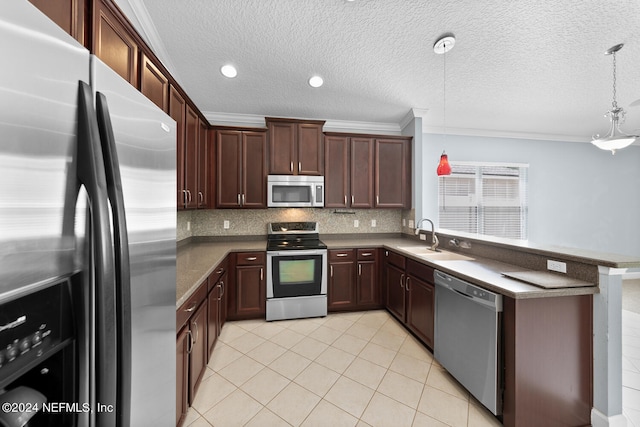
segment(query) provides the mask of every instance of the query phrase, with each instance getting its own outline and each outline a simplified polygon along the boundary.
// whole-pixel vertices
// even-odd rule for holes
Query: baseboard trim
[[[626,417],[622,414],[611,416],[607,416],[599,411],[595,408],[592,408],[591,415],[591,422],[593,427],[627,427],[628,425]]]

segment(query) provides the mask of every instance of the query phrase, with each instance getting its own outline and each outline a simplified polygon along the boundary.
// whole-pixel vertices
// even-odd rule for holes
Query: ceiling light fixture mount
[[[311,87],[316,88],[320,87],[322,86],[324,82],[322,78],[323,77],[317,76],[319,75],[315,75],[310,78],[309,77],[308,83]]]
[[[623,108],[618,106],[616,98],[616,85],[617,81],[616,76],[616,54],[625,44],[618,44],[605,51],[605,55],[613,55],[613,93],[612,108],[604,115],[609,117],[611,124],[608,133],[602,137],[598,134],[593,136],[592,143],[597,147],[604,150],[610,150],[612,154],[615,154],[616,150],[624,148],[632,144],[640,136],[636,135],[628,135],[622,132],[619,127],[624,121],[626,113]]]
[[[236,69],[233,65],[227,64],[223,66],[222,66],[220,70],[220,71],[225,77],[230,78],[235,78],[237,75],[237,71]]]
[[[444,64],[443,69],[443,135],[446,140],[446,53],[450,51],[455,45],[455,36],[450,33],[446,33],[439,38],[434,44],[433,49],[435,53],[443,55],[443,60]],[[437,169],[437,175],[440,176],[451,175],[451,167],[448,161],[448,157],[443,150]]]

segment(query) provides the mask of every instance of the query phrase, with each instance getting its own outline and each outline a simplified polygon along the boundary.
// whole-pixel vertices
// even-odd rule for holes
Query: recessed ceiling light
[[[220,70],[222,74],[226,77],[231,78],[233,78],[237,76],[237,71],[235,67],[232,65],[228,64],[223,66],[222,66]]]
[[[317,88],[323,85],[323,79],[319,76],[315,75],[310,78],[308,82],[311,87]]]

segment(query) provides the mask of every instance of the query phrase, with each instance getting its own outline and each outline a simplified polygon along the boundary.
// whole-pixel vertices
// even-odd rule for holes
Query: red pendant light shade
[[[437,168],[437,175],[439,176],[450,175],[451,173],[451,167],[448,161],[448,157],[444,150],[440,158],[440,161]]]

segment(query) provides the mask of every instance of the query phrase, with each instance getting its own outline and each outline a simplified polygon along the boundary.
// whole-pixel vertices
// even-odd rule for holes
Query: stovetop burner
[[[267,251],[294,250],[317,249],[326,249],[327,247],[319,238],[319,230],[317,222],[280,222],[278,223],[270,223],[268,227]]]

